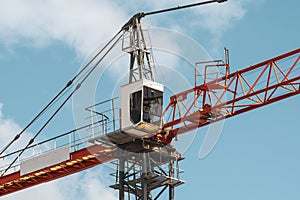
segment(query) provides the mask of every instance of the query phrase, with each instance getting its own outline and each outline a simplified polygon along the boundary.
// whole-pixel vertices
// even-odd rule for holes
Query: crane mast
[[[142,13],[138,13],[131,18],[122,28],[124,32],[123,35],[122,50],[130,55],[129,83],[142,79],[146,79],[154,81],[153,68],[153,61],[152,57],[151,50],[146,42],[146,36],[144,30],[142,29],[141,18],[145,15]]]
[[[228,51],[225,48],[225,60],[202,61],[195,63],[195,86],[170,97],[167,107],[163,110],[163,98],[164,86],[156,82],[153,71],[154,64],[152,56],[151,46],[147,41],[147,36],[142,27],[141,18],[150,15],[212,3],[221,3],[227,0],[213,0],[209,1],[145,13],[138,13],[131,18],[112,39],[84,68],[81,72],[88,68],[88,65],[93,65],[69,97],[80,88],[81,83],[87,78],[116,44],[122,39],[122,50],[129,54],[129,83],[121,87],[121,106],[119,119],[115,117],[114,99],[102,102],[88,108],[87,110],[100,115],[102,119],[96,122],[60,135],[37,144],[33,144],[33,140],[23,149],[8,154],[0,157],[2,161],[21,154],[26,150],[33,149],[39,145],[55,142],[59,139],[73,138],[68,144],[60,148],[55,148],[51,151],[45,151],[40,155],[29,158],[0,169],[0,196],[2,196],[88,169],[106,162],[112,162],[117,169],[113,175],[116,183],[109,187],[119,191],[119,200],[131,199],[150,200],[159,198],[168,190],[168,200],[174,200],[176,187],[185,183],[180,178],[179,162],[184,159],[172,144],[173,139],[180,134],[184,134],[196,129],[261,107],[291,97],[300,93],[300,48],[230,74]],[[91,129],[96,123],[102,130],[101,134],[96,136],[91,135],[83,142],[76,138],[76,131]],[[105,114],[95,111],[93,107],[111,101],[113,114],[112,120]],[[203,80],[199,81],[199,68],[204,70]],[[107,132],[109,124],[113,124],[112,132]],[[77,76],[65,86],[69,87]],[[119,128],[115,128],[116,121],[119,120]],[[211,69],[216,69],[212,74]],[[172,117],[167,119],[167,115]]]

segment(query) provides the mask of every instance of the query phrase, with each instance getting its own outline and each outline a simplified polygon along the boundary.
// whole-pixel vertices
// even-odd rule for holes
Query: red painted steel
[[[295,50],[257,64],[231,74],[227,74],[220,78],[210,81],[204,79],[203,84],[197,85],[193,88],[179,93],[171,97],[168,105],[162,114],[165,116],[171,115],[173,117],[164,123],[162,131],[153,136],[154,139],[165,143],[170,143],[174,137],[178,135],[226,118],[228,118],[284,99],[300,93],[300,68],[299,64],[300,56],[300,48]],[[215,61],[209,62],[200,62],[208,65],[204,67],[212,67]],[[227,73],[228,66],[224,64]],[[216,67],[223,66],[216,63]],[[206,74],[203,75],[206,79]]]
[[[70,158],[69,160],[44,169],[39,170],[35,172],[21,176],[20,171],[10,174],[4,176],[0,178],[0,196],[2,196],[15,192],[37,185],[57,179],[88,169],[103,163],[113,160],[111,156],[111,152],[114,149],[109,149],[105,147],[97,145],[95,145],[84,149],[76,151],[70,154]]]
[[[165,121],[162,131],[152,137],[159,142],[170,143],[178,134],[182,134],[217,121],[237,115],[290,97],[300,93],[300,68],[299,64],[300,58],[300,49],[295,50],[241,70],[231,74],[227,73],[229,66],[226,64],[216,64],[215,67],[225,67],[226,69],[226,75],[211,81],[204,80],[204,83],[170,97],[170,101],[163,113],[163,116],[171,115],[170,121]],[[85,149],[79,150],[71,153],[71,159],[53,166],[45,168],[29,174],[21,176],[20,171],[0,177],[0,197],[17,191],[66,176],[92,167],[113,160],[111,153],[115,150],[98,145],[94,145]],[[201,62],[212,68],[215,61],[209,62]]]

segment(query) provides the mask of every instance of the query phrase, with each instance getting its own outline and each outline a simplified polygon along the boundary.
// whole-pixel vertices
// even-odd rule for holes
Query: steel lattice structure
[[[162,131],[153,137],[157,140],[169,144],[176,135],[181,134],[223,119],[235,116],[242,113],[282,100],[300,93],[300,68],[299,64],[300,56],[300,48],[292,51],[230,74],[228,73],[229,65],[219,60],[206,62],[196,63],[196,65],[204,65],[206,74],[208,67],[225,68],[225,76],[218,78],[220,71],[215,72],[216,79],[209,81],[207,74],[204,75],[204,83],[195,87],[172,96],[168,105],[163,113],[164,116],[171,114],[172,118],[164,123]]]
[[[169,144],[176,135],[186,133],[190,131],[217,121],[237,115],[293,96],[300,93],[300,72],[299,68],[300,52],[300,48],[252,66],[205,83],[170,97],[170,101],[163,114],[172,113],[172,118],[164,123],[162,131],[153,136],[152,140]],[[12,193],[36,185],[63,177],[95,166],[114,159],[112,155],[115,149],[98,144],[93,146],[75,151],[70,154],[70,159],[64,162],[21,176],[19,171],[6,174],[0,178],[0,196]],[[226,64],[213,61],[217,66],[226,68]],[[199,108],[199,104],[203,106],[207,104],[212,106],[203,109]],[[185,102],[188,98],[192,99],[189,104]]]
[[[101,115],[101,120],[96,122],[102,131],[100,136],[94,137],[94,133],[83,141],[76,139],[75,132],[85,128],[89,129],[94,127],[95,123],[79,128],[40,143],[55,141],[59,138],[74,136],[74,140],[58,148],[46,151],[40,155],[34,156],[15,164],[25,150],[32,149],[38,144],[34,144],[35,139],[75,92],[80,89],[81,85],[121,39],[128,43],[122,46],[124,51],[130,54],[129,77],[129,84],[145,79],[154,81],[151,48],[146,44],[141,23],[141,18],[150,15],[212,3],[221,3],[227,0],[213,0],[209,1],[145,13],[139,13],[133,16],[121,29],[84,67],[57,95],[1,152],[0,159],[4,161],[10,156],[16,157],[11,164],[1,169],[0,186],[0,197],[5,195],[76,173],[113,160],[117,160],[115,177],[117,181],[111,187],[119,191],[119,200],[134,198],[146,200],[157,199],[169,188],[169,199],[174,200],[174,192],[176,187],[184,183],[179,176],[180,171],[177,165],[183,158],[172,145],[172,141],[177,135],[186,133],[196,129],[261,107],[293,96],[300,93],[300,48],[230,74],[229,59],[195,63],[195,87],[171,96],[168,104],[163,112],[159,112],[159,118],[155,123],[159,122],[158,126],[151,126],[151,120],[140,116],[149,113],[152,105],[162,105],[163,90],[158,90],[159,86],[151,83],[153,88],[146,84],[138,87],[149,89],[136,91],[136,88],[125,88],[123,96],[128,95],[123,107],[121,105],[119,120],[115,116],[114,102],[112,98],[112,122],[104,113],[94,111],[94,106],[86,108],[93,114]],[[42,127],[24,148],[5,156],[1,156],[22,134],[26,129],[56,101],[73,82],[77,84],[74,89]],[[135,110],[128,105],[139,108],[136,122],[132,125],[132,116]],[[133,94],[135,94],[140,106],[134,106]],[[111,132],[107,132],[108,123],[114,124]],[[122,128],[122,123],[127,119],[129,125]],[[47,158],[59,157],[48,163]],[[147,94],[147,98],[142,98],[142,91]],[[117,120],[120,124],[119,129],[115,129]],[[126,113],[125,107],[128,113],[122,118],[121,112]],[[141,131],[145,135],[137,136]],[[147,112],[142,108],[150,108]],[[157,104],[154,100],[160,99]],[[54,155],[62,152],[63,155]],[[161,191],[155,194],[154,190]],[[29,166],[21,166],[29,163]]]

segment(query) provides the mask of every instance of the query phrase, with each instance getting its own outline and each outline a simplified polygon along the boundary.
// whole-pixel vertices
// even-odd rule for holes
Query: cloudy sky
[[[132,15],[138,12],[166,8],[196,2],[189,0],[144,1],[138,0],[127,1],[105,0],[46,0],[42,1],[32,0],[0,0],[0,122],[0,143],[2,147],[37,114],[80,68],[88,56],[102,44],[113,36]],[[223,199],[299,199],[299,145],[300,136],[297,124],[297,111],[300,107],[298,96],[226,121],[219,142],[211,153],[204,159],[199,159],[198,154],[206,129],[199,131],[192,144],[184,154],[186,158],[180,167],[186,171],[181,177],[188,182],[176,191],[177,199],[189,198],[193,199],[200,198],[212,200]],[[300,4],[297,0],[283,1],[259,0],[229,0],[223,4],[214,4],[196,8],[146,17],[143,21],[145,26],[165,28],[181,34],[202,46],[206,53],[214,59],[222,59],[224,46],[230,49],[232,71],[237,70],[297,48],[300,46],[299,9]],[[117,194],[107,187],[114,181],[107,175],[112,171],[106,167],[99,167],[2,198],[6,200],[29,199],[55,199],[60,200],[75,199],[117,199]],[[41,137],[41,140],[48,137],[47,133],[60,133],[74,128],[73,110],[71,101],[54,120]],[[32,127],[14,148],[24,145],[37,128]],[[160,62],[170,65],[178,63],[171,59],[166,58]],[[114,76],[108,75],[107,81]],[[165,73],[166,81],[169,74]]]

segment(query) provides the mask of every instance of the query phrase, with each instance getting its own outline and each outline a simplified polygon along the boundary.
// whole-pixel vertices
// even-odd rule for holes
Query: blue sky
[[[196,1],[136,1],[124,2],[103,0],[73,1],[63,1],[47,0],[42,3],[37,1],[3,0],[0,10],[0,105],[0,144],[3,145],[33,118],[66,83],[77,72],[87,56],[101,44],[112,36],[134,13],[190,3]],[[176,190],[176,199],[188,198],[193,199],[200,198],[209,200],[230,199],[292,199],[299,199],[300,174],[299,145],[300,138],[298,124],[299,97],[296,96],[225,121],[221,136],[213,151],[204,160],[197,157],[207,128],[200,129],[192,144],[184,154],[186,159],[180,164],[185,173],[181,176],[187,183]],[[229,0],[227,4],[219,5],[215,4],[210,6],[148,17],[143,20],[149,27],[160,27],[178,31],[194,39],[216,60],[223,57],[223,47],[227,47],[230,51],[232,71],[238,70],[248,66],[297,48],[300,44],[299,35],[299,1],[293,0],[284,2],[267,0]],[[7,196],[2,199],[13,200],[22,198],[28,199],[34,196],[40,199],[56,199],[60,200],[71,199],[116,199],[116,194],[107,187],[114,182],[108,175],[111,170],[101,166],[92,170]],[[72,105],[70,101],[41,137],[41,140],[47,137],[49,133],[60,133],[74,128]],[[29,132],[34,132],[37,127],[33,127]],[[106,77],[107,81],[115,76]]]

